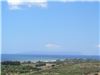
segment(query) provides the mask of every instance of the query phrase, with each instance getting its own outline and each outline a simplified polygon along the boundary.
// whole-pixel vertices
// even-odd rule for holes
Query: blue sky
[[[86,55],[98,55],[99,53],[99,10],[99,3],[97,2],[69,2],[65,3],[61,2],[48,2],[48,5],[42,7],[34,4],[35,5],[28,5],[30,6],[22,5],[10,6],[7,2],[3,2],[2,5],[2,53],[13,54],[18,54],[16,53],[25,54],[47,54],[64,55],[68,55],[66,54],[73,55],[79,54]]]

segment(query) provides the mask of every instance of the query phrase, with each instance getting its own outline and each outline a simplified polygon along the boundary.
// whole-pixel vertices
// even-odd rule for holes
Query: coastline
[[[2,61],[1,64],[1,74],[4,75],[9,75],[7,74],[12,75],[57,75],[55,74],[60,75],[100,75],[99,72],[100,74],[100,60],[86,59],[66,59],[64,60],[58,60],[50,62],[51,61],[39,61],[35,62],[29,61],[22,61],[24,62],[18,61]]]
[[[96,56],[92,55],[91,56],[85,55],[35,55],[21,54],[2,54],[1,57],[1,61],[19,61],[23,62],[24,61],[30,61],[35,62],[40,61],[49,62],[53,62],[57,60],[61,60],[70,59],[85,59],[83,60],[87,59],[98,60],[100,60],[100,56],[98,55],[99,56],[95,55]]]

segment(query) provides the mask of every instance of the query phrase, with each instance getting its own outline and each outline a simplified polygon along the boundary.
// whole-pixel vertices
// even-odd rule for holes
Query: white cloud
[[[100,44],[96,46],[98,47],[99,48],[100,48]]]
[[[47,48],[60,48],[61,46],[57,44],[51,43],[49,43],[44,46]]]
[[[18,8],[17,9],[21,7],[23,5],[25,5],[29,7],[34,6],[32,5],[43,7],[47,7],[47,0],[7,0],[8,4],[12,10],[12,8],[16,8],[14,9]]]
[[[47,7],[49,1],[50,2],[65,2],[63,3],[70,2],[78,2],[76,1],[81,2],[87,2],[100,1],[100,0],[7,0],[8,4],[10,7],[11,8],[15,9],[19,9],[21,7],[19,6],[25,5],[29,7],[31,7],[35,5],[36,6],[43,7]]]
[[[7,0],[9,5],[16,5],[14,6],[19,5],[22,3],[22,0]]]

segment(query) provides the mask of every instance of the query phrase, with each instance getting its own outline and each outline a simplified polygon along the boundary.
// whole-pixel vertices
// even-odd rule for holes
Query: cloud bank
[[[35,6],[42,7],[47,7],[48,6],[48,2],[65,2],[63,3],[72,2],[97,2],[95,1],[100,2],[100,0],[7,0],[7,2],[11,9],[19,9],[21,6],[25,5],[29,7]]]

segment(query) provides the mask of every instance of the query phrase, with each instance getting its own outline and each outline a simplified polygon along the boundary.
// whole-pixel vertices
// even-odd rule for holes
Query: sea
[[[26,54],[1,54],[1,61],[35,61],[33,62],[42,61],[46,61],[44,62],[53,61],[59,60],[70,59],[93,59],[100,60],[100,56],[88,55],[34,55],[30,54],[32,55]]]

